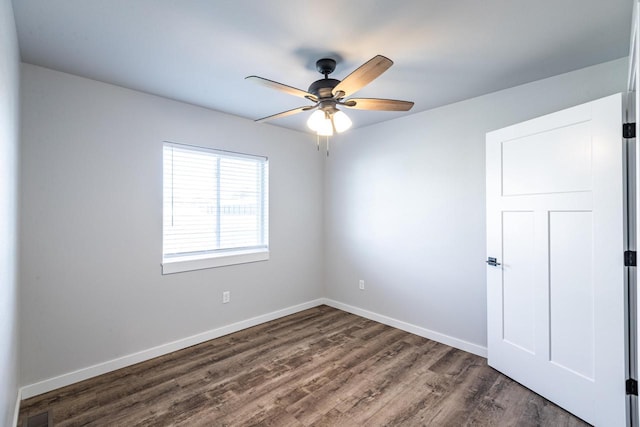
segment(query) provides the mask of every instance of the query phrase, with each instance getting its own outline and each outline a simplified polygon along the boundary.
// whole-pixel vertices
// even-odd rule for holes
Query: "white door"
[[[488,299],[488,361],[491,366],[588,422],[598,426],[622,426],[626,424],[625,363],[625,301],[623,253],[624,249],[622,95],[618,94],[489,133],[486,140],[487,192],[487,255],[501,265],[487,265]]]

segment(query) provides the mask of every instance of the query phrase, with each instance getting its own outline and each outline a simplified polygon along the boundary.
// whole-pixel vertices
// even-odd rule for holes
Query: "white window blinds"
[[[172,143],[164,143],[163,178],[163,257],[165,261],[182,257],[197,257],[218,256],[268,248],[268,158]]]

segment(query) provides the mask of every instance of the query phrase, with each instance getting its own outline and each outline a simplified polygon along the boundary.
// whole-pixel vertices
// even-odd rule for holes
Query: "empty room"
[[[635,139],[639,33],[636,0],[448,1],[155,0],[0,0],[0,425],[7,426],[455,426],[639,426],[637,398],[636,254],[640,155]]]

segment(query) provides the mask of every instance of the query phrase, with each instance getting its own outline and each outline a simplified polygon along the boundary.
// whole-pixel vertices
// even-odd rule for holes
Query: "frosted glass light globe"
[[[307,121],[307,126],[311,129],[315,131],[317,131],[322,124],[325,120],[325,114],[324,112],[320,110],[316,110],[315,112],[311,114]]]
[[[332,117],[335,128],[338,133],[344,132],[352,126],[352,122],[348,116],[342,111],[337,111]]]
[[[317,130],[318,135],[325,136],[332,136],[333,134],[333,126],[331,120],[332,119],[325,118],[320,124]]]

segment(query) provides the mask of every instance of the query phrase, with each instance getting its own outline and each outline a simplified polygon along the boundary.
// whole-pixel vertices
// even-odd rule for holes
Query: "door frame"
[[[626,139],[624,146],[627,161],[625,166],[626,202],[625,210],[626,242],[625,250],[637,251],[637,246],[640,241],[640,213],[637,204],[640,199],[640,151],[637,146],[635,139]],[[626,109],[626,117],[623,118],[625,123],[636,123],[636,135],[640,122],[640,111],[638,107],[640,100],[640,94],[638,90],[640,81],[639,49],[640,45],[640,23],[639,8],[640,0],[636,0],[633,5],[632,24],[630,39],[629,66],[627,86]],[[627,378],[638,379],[638,368],[640,364],[640,354],[638,350],[638,343],[640,339],[637,320],[637,311],[640,304],[638,299],[640,295],[637,289],[637,267],[628,268],[625,277],[627,296],[627,308],[626,317],[627,335],[626,350],[628,355],[627,372]],[[640,426],[640,416],[638,406],[638,395],[627,394],[628,424],[632,426]]]

